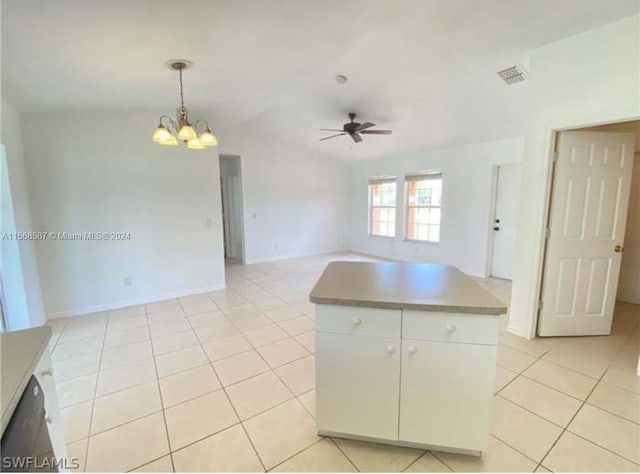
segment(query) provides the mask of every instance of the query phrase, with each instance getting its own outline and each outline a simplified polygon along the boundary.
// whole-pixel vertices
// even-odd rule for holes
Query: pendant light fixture
[[[173,60],[166,63],[170,70],[179,72],[180,98],[181,104],[177,111],[177,121],[166,115],[162,115],[159,119],[159,123],[153,134],[153,141],[161,145],[177,146],[179,140],[186,144],[187,148],[192,149],[203,149],[210,146],[217,146],[218,142],[211,130],[208,123],[204,120],[197,120],[192,124],[189,120],[188,111],[184,104],[183,77],[183,71],[192,67],[192,62],[185,60]],[[201,134],[197,131],[200,124],[205,126],[204,130]]]

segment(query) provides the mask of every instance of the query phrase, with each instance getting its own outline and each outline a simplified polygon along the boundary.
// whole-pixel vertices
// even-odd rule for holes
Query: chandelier
[[[162,115],[159,119],[159,123],[153,134],[153,141],[161,145],[177,146],[179,140],[185,143],[188,149],[203,149],[208,146],[215,146],[219,144],[211,130],[208,123],[204,120],[197,120],[192,124],[189,120],[188,111],[184,104],[183,79],[183,71],[191,67],[192,63],[186,60],[173,60],[166,64],[171,70],[178,71],[179,75],[180,95],[181,104],[177,111],[176,121],[167,115]],[[203,133],[198,133],[198,128],[201,124],[205,127]]]

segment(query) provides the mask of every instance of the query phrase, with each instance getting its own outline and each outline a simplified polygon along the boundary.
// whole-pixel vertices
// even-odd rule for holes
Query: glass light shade
[[[166,127],[162,125],[158,125],[153,134],[153,141],[157,143],[161,143],[167,140],[172,136],[171,134]]]
[[[187,141],[198,138],[197,134],[193,128],[189,125],[185,125],[180,128],[180,129],[178,133],[178,137],[180,140]]]
[[[210,129],[207,128],[204,133],[203,132],[200,136],[200,142],[205,146],[217,146],[218,144],[217,138],[214,136]]]
[[[200,139],[196,136],[196,137],[191,139],[187,141],[187,148],[192,149],[203,149],[206,147],[201,143]]]
[[[161,142],[158,142],[162,145],[177,146],[178,144],[176,137],[171,134],[170,134],[168,138],[165,140]]]

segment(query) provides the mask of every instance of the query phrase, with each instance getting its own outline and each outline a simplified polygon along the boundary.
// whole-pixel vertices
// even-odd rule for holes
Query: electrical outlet
[[[132,285],[132,281],[131,277],[124,277],[123,282],[125,287],[130,287]]]

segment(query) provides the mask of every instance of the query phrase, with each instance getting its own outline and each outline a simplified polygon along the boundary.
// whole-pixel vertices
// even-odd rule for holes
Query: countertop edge
[[[3,408],[2,417],[0,421],[0,433],[3,434],[23,393],[38,362],[47,348],[52,335],[52,331],[50,327],[46,326],[40,326],[48,329],[46,335],[36,351],[35,351],[26,371],[8,403]],[[11,334],[9,332],[3,334]]]
[[[442,312],[489,315],[498,316],[507,313],[507,306],[495,307],[462,306],[450,305],[426,304],[395,302],[389,302],[332,298],[321,297],[310,295],[309,301],[316,304],[321,304],[384,309],[409,310],[431,312]]]

